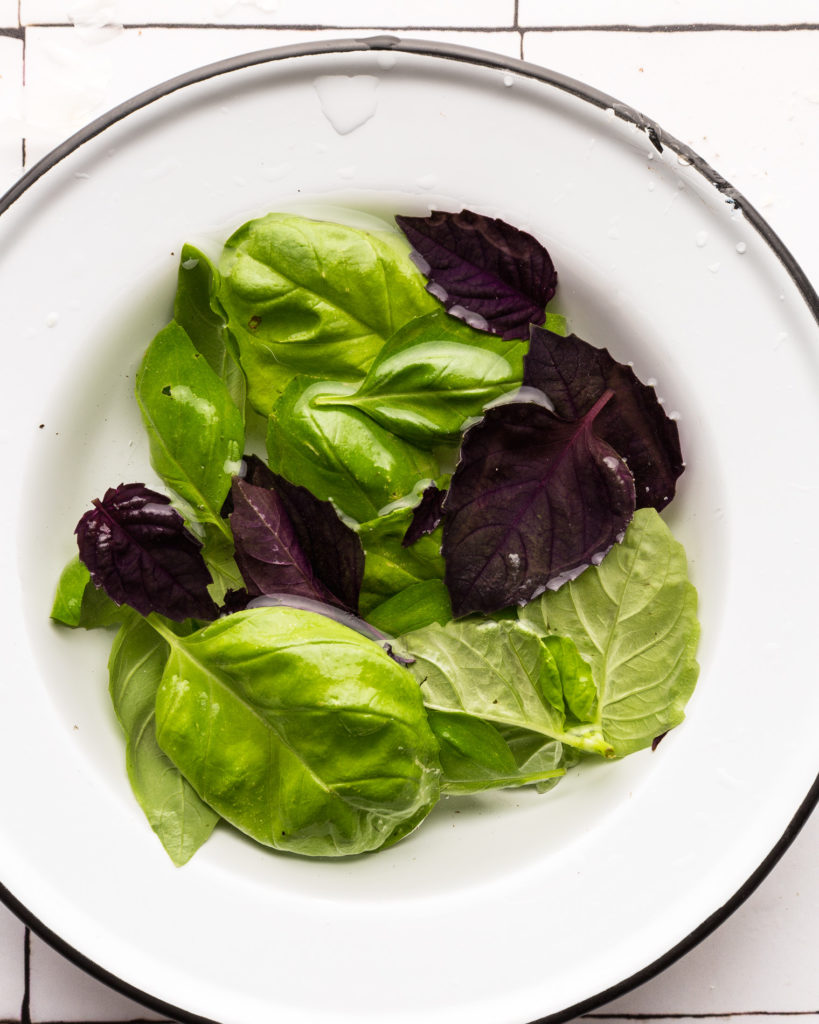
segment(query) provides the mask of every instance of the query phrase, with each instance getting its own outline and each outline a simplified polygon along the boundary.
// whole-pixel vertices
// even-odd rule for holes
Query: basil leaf
[[[236,560],[249,593],[253,596],[276,593],[306,597],[318,602],[342,605],[317,578],[309,561],[301,547],[283,502],[274,489],[251,484],[236,477],[232,486],[233,510],[230,516],[231,527],[234,535]]]
[[[412,518],[413,510],[409,507],[396,509],[373,520],[360,524],[359,535],[365,554],[364,573],[360,598],[361,612],[366,618],[376,606],[420,581],[443,580],[445,565],[440,553],[441,531],[425,536],[410,547],[404,547],[402,542]]]
[[[385,507],[412,491],[419,481],[434,478],[439,470],[434,457],[392,434],[356,409],[318,405],[317,399],[329,395],[347,395],[352,385],[341,383],[311,383],[302,377],[293,380],[274,407],[268,423],[267,444],[270,468],[295,484],[306,487],[320,500],[329,500],[346,515],[360,522],[372,519]]]
[[[541,631],[570,635],[591,668],[597,691],[596,721],[618,756],[649,746],[653,739],[683,721],[685,704],[693,691],[698,674],[696,652],[699,636],[696,590],[688,580],[686,554],[655,509],[638,509],[621,545],[615,546],[602,562],[556,592],[549,592],[519,611],[520,620]]]
[[[244,442],[244,421],[225,385],[195,348],[184,329],[173,321],[152,340],[145,354],[137,378],[136,394],[149,438],[152,464],[160,477],[188,503],[196,520],[213,525],[229,539],[230,529],[221,515],[221,509],[230,487],[232,476],[240,469]]]
[[[220,309],[216,297],[218,290],[218,273],[205,254],[187,243],[182,248],[174,307],[174,320],[185,330],[195,347],[205,358],[218,377],[223,380],[234,403],[240,411],[244,412],[246,393],[246,380],[238,359],[238,352],[234,341],[227,329],[226,317]]]
[[[549,650],[537,634],[517,621],[477,619],[449,622],[445,626],[431,625],[401,637],[414,662],[408,667],[419,681],[425,705],[431,710],[461,712],[501,726],[525,729],[589,752],[611,756],[612,750],[595,721],[576,723],[567,721],[563,701],[554,699],[563,679],[571,682],[572,672],[562,674],[553,649]]]
[[[316,398],[316,403],[351,406],[365,413],[386,429],[424,448],[459,441],[465,423],[472,417],[480,416],[486,404],[521,384],[524,343],[505,342],[473,330],[441,311],[410,321],[389,340],[377,355],[361,384],[352,394]]]
[[[467,318],[471,313],[474,327],[482,320],[482,328],[507,338],[527,338],[529,323],[543,324],[545,304],[553,297],[557,284],[557,274],[548,252],[533,236],[503,221],[466,210],[456,213],[434,211],[427,217],[396,216],[396,221],[424,262],[431,290],[450,311],[460,310]]]
[[[437,579],[429,579],[409,586],[374,607],[367,615],[367,621],[384,633],[396,636],[421,628],[434,622],[443,624],[452,619],[452,611],[448,593],[443,582]]]
[[[615,361],[607,351],[591,345],[574,335],[564,338],[555,333],[532,326],[529,351],[525,359],[524,384],[540,389],[547,394],[557,415],[566,420],[579,420],[608,388],[613,392],[613,397],[600,412],[595,423],[595,430],[599,437],[612,446],[626,462],[634,478],[637,507],[653,507],[660,511],[673,497],[677,480],[684,468],[677,425],[666,413],[658,399],[655,390],[638,379],[630,366]]]
[[[287,214],[273,214],[245,224],[227,241],[222,259],[219,298],[228,315],[229,328],[237,339],[242,365],[248,377],[250,403],[265,416],[295,374],[349,381],[361,378],[384,342],[408,321],[435,308],[435,300],[426,293],[422,277],[410,261],[406,241],[391,232],[366,232],[350,227]]]
[[[364,553],[357,533],[342,520],[331,502],[318,500],[307,488],[294,485],[283,477],[272,472],[257,456],[250,455],[245,458],[247,467],[246,482],[275,490],[288,515],[298,542],[318,580],[345,606],[352,611],[357,610],[364,564]]]
[[[512,604],[523,604],[548,587],[556,587],[602,557],[624,532],[635,508],[634,483],[628,468],[612,447],[594,434],[595,419],[613,393],[607,391],[581,419],[571,423],[560,420],[540,404],[515,402],[490,408],[482,421],[467,432],[444,505],[443,552],[447,568],[445,577],[456,617],[475,611],[489,613]]]
[[[403,547],[408,547],[417,542],[420,538],[433,532],[441,524],[443,517],[443,506],[446,496],[446,491],[431,483],[423,492],[420,501],[413,509],[411,522],[402,541]]]
[[[219,816],[201,800],[176,767],[160,749],[156,741],[155,712],[156,693],[169,653],[168,645],[147,622],[130,613],[114,640],[109,662],[109,688],[114,709],[127,738],[126,765],[131,787],[152,828],[175,864],[183,865],[209,837]]]
[[[438,799],[440,769],[435,744],[414,679],[373,642],[321,615],[283,607],[261,607],[230,615],[183,639],[166,634],[172,650],[156,699],[158,742],[207,803],[238,828],[263,844],[307,855],[334,856],[362,853],[379,848],[408,822],[417,823]]]
[[[110,599],[103,589],[98,589],[93,583],[88,569],[76,555],[66,566],[59,579],[51,612],[49,617],[67,626],[89,629],[112,626],[121,622],[124,614],[123,609]]]
[[[76,528],[80,559],[88,567],[93,584],[102,588],[117,605],[128,604],[145,616],[154,611],[180,622],[187,618],[214,618],[217,610],[208,592],[211,577],[203,558],[201,542],[186,529],[181,514],[170,505],[169,498],[137,482],[107,489],[102,500],[95,500],[92,508],[82,516]]]
[[[562,748],[557,741],[548,741],[553,758],[543,757],[539,764],[527,763],[521,768],[511,750],[496,727],[478,718],[464,714],[429,710],[428,715],[431,727],[439,743],[442,772],[442,793],[467,794],[500,788],[518,787],[560,778],[566,771],[560,764]]]

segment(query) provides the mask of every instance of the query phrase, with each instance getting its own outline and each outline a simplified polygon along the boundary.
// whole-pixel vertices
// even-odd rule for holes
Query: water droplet
[[[745,242],[741,241],[737,243],[735,247],[738,254],[743,254],[747,251],[747,246]]]
[[[648,182],[648,191],[652,192],[656,189],[656,184],[654,180],[653,179]]]
[[[377,54],[377,63],[380,68],[384,70],[389,70],[396,66],[397,58],[395,54],[391,52],[382,51]]]
[[[715,274],[720,270],[721,264],[718,260],[717,262],[713,263],[708,266],[709,271]]]
[[[50,312],[45,319],[45,323],[47,327],[52,328],[56,326],[59,320],[59,315],[55,312]]]
[[[697,233],[695,241],[697,246],[701,248],[705,246],[708,240],[708,231],[702,230]]]
[[[427,174],[416,179],[416,183],[419,188],[427,190],[434,188],[437,183],[437,177],[433,174]]]
[[[677,421],[681,419],[681,415],[678,410],[673,410],[667,414],[669,419],[673,421]]]
[[[505,74],[503,77],[503,83],[504,87],[509,87],[513,86],[514,82],[514,77],[510,74]]]
[[[347,76],[341,75],[324,75],[315,79],[313,84],[318,96],[322,111],[327,119],[338,134],[346,135],[360,127],[374,116],[377,106],[376,92],[379,81],[378,76],[366,75]]]

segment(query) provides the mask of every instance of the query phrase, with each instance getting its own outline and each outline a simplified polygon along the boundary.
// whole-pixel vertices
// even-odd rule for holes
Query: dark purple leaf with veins
[[[402,540],[402,547],[408,547],[417,542],[420,538],[433,532],[441,522],[443,515],[443,505],[446,495],[446,491],[439,489],[435,484],[430,484],[423,492],[420,502],[413,510],[412,519],[408,528]]]
[[[295,485],[271,471],[263,461],[256,456],[246,457],[247,469],[246,482],[275,490],[281,500],[293,526],[298,542],[316,577],[335,598],[337,603],[353,612],[357,612],[364,567],[364,552],[358,534],[341,520],[331,501],[317,499],[306,487]]]
[[[598,416],[614,395],[608,390],[581,419],[569,423],[558,418],[543,405],[534,403],[509,403],[488,409],[482,421],[467,431],[444,505],[443,552],[446,565],[445,578],[456,617],[475,612],[491,613],[512,604],[524,604],[549,588],[553,590],[599,560],[622,536],[635,510],[634,480],[621,457],[592,430]]]
[[[235,478],[232,484],[233,508],[230,519],[235,545],[235,558],[250,595],[256,596],[274,592],[309,598],[324,603],[341,604],[318,579],[301,547],[283,501],[276,491]]]
[[[529,352],[524,358],[524,384],[542,390],[551,401],[558,416],[568,420],[578,419],[591,409],[604,391],[610,388],[615,394],[600,412],[595,422],[595,432],[612,446],[625,460],[634,477],[637,507],[653,507],[660,511],[674,496],[676,481],[684,469],[677,425],[665,412],[653,388],[642,383],[630,367],[614,360],[606,349],[597,348],[571,334],[566,338],[532,325]]]
[[[170,504],[169,498],[138,483],[131,483],[107,490],[102,500],[94,500],[94,507],[83,515],[76,528],[80,558],[89,570],[93,583],[118,604],[128,604],[144,616],[154,611],[178,622],[188,618],[214,619],[218,610],[206,590],[212,580],[201,554],[201,543],[185,528],[183,518]]]
[[[397,216],[396,221],[421,259],[416,262],[429,281],[428,290],[440,300],[450,312],[465,319],[473,326],[507,338],[528,338],[529,322],[540,324],[545,320],[545,306],[555,293],[557,276],[553,263],[546,249],[531,235],[500,220],[465,210],[458,213],[435,211],[427,218]]]

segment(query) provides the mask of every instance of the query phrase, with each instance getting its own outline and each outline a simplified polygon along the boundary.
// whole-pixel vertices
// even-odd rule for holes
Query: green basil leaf
[[[699,636],[696,590],[688,579],[686,554],[654,508],[638,509],[621,545],[615,545],[599,566],[586,569],[578,578],[554,592],[548,592],[519,611],[521,620],[537,630],[572,636],[582,656],[591,667],[597,693],[596,721],[618,756],[649,746],[653,739],[680,723],[699,674],[696,653]]]
[[[113,706],[127,738],[126,765],[131,787],[152,828],[175,864],[183,865],[209,837],[219,816],[204,803],[157,744],[155,722],[155,697],[169,654],[168,644],[145,620],[130,612],[127,619],[115,637],[109,661],[109,687]]]
[[[325,616],[285,607],[261,607],[229,615],[183,639],[166,634],[172,650],[156,699],[158,742],[207,803],[238,828],[265,845],[306,855],[335,856],[373,851],[422,818],[438,799],[440,769],[437,752],[415,679],[376,644]]]
[[[458,441],[465,425],[472,417],[481,416],[485,404],[521,385],[526,342],[510,341],[479,332],[440,310],[412,321],[396,333],[379,352],[359,387],[350,395],[329,395],[317,397],[316,404],[346,405],[360,410],[388,430],[424,448]]]
[[[367,616],[367,621],[383,632],[397,637],[402,634],[421,628],[434,622],[443,624],[453,618],[448,592],[443,582],[438,579],[430,579],[411,585],[374,607]]]
[[[521,728],[501,726],[499,731],[510,750],[521,774],[533,774],[559,768],[565,772],[576,765],[582,754],[576,748],[565,745],[540,734]],[[545,793],[560,781],[561,776],[545,777],[543,781],[536,783],[537,792]]]
[[[610,756],[612,752],[596,722],[573,724],[566,720],[562,702],[553,697],[560,685],[561,676],[554,652],[549,650],[538,635],[517,621],[476,619],[449,622],[445,626],[431,625],[401,638],[414,661],[409,667],[420,683],[424,702],[431,710],[463,712],[502,727],[515,727],[529,730],[589,752]]]
[[[91,580],[89,571],[76,555],[66,566],[59,579],[51,612],[50,617],[64,625],[75,628],[79,627],[89,629],[112,626],[121,622],[126,611],[110,599],[104,590],[96,588]]]
[[[146,352],[137,377],[136,394],[150,442],[152,464],[162,479],[179,494],[190,507],[194,518],[200,522],[212,524],[229,539],[231,530],[220,514],[234,475],[240,468],[244,443],[243,418],[224,384],[193,345],[185,330],[173,321],[154,338]]]
[[[440,553],[441,529],[422,537],[410,547],[403,547],[402,541],[412,519],[413,508],[401,507],[359,526],[359,537],[365,552],[364,572],[359,602],[360,613],[368,618],[370,612],[389,598],[422,581],[443,580],[445,565]]]
[[[437,307],[436,300],[425,291],[425,281],[409,259],[410,245],[394,231],[368,232],[341,225],[288,214],[272,214],[244,225],[227,241],[222,259],[219,298],[228,316],[229,327],[237,340],[242,364],[248,378],[250,403],[264,416],[296,373],[347,381],[360,379],[385,341],[408,321]]]
[[[185,244],[181,253],[177,287],[174,305],[174,320],[185,330],[195,347],[206,359],[211,368],[224,382],[231,397],[239,410],[244,411],[246,394],[246,380],[239,362],[237,347],[227,328],[227,320],[216,299],[218,288],[218,273],[206,255],[193,246]]]
[[[293,380],[274,407],[268,422],[267,445],[270,468],[295,484],[307,487],[318,499],[331,501],[341,512],[360,522],[372,519],[384,508],[410,492],[422,481],[435,477],[439,469],[433,457],[392,434],[356,409],[319,406],[316,399],[327,394],[345,395],[352,386],[344,383],[311,383],[303,377]]]
[[[546,741],[551,757],[543,755],[538,763],[532,757],[519,766],[514,754],[497,728],[486,721],[466,714],[428,710],[428,719],[439,744],[442,773],[442,792],[453,794],[468,794],[492,789],[517,787],[559,779],[566,772],[561,763],[562,744],[553,740]],[[541,753],[544,748],[543,737],[539,737]]]

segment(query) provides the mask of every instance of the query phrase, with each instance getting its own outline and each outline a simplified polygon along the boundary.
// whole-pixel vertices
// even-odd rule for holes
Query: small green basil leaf
[[[273,409],[268,423],[267,444],[270,468],[293,483],[305,487],[321,500],[330,500],[344,514],[360,522],[371,520],[384,508],[413,490],[421,480],[431,480],[438,472],[437,462],[428,454],[392,434],[356,409],[317,405],[319,396],[348,394],[353,385],[330,382],[311,383],[303,377],[292,381]]]
[[[49,617],[67,626],[89,629],[112,626],[121,622],[126,612],[108,597],[104,590],[95,588],[88,569],[76,555],[66,566],[59,579],[51,612]]]
[[[440,310],[412,321],[395,334],[379,352],[360,386],[350,395],[317,397],[316,404],[340,404],[359,409],[385,428],[423,448],[458,441],[465,423],[472,417],[480,416],[486,404],[520,385],[522,380],[522,359],[527,345],[518,341],[509,342],[487,334],[482,334]]]
[[[565,772],[575,766],[580,758],[580,752],[576,749],[529,730],[513,727],[500,727],[499,731],[512,753],[521,774],[534,774],[560,768]],[[535,785],[539,793],[544,793],[554,787],[562,776],[546,777]]]
[[[581,656],[574,641],[564,636],[548,635],[542,638],[548,656],[554,667],[547,677],[552,688],[548,694],[544,685],[544,694],[555,707],[559,708],[567,718],[572,718],[578,723],[594,721],[597,705],[597,693],[590,666]]]
[[[218,606],[222,604],[228,590],[238,591],[244,587],[244,582],[234,557],[234,542],[214,525],[207,523],[204,528],[202,555],[211,574],[213,582],[208,589],[211,597]]]
[[[244,441],[243,418],[224,384],[193,345],[184,329],[173,321],[154,338],[146,352],[137,377],[136,395],[149,437],[152,464],[162,479],[179,494],[190,507],[194,518],[203,523],[211,523],[229,539],[231,531],[220,513],[234,476],[241,464]]]
[[[555,741],[547,741],[553,756],[551,760],[543,758],[540,764],[528,763],[522,769],[497,728],[489,723],[470,715],[429,710],[428,719],[439,744],[442,773],[442,793],[465,794],[500,788],[518,787],[560,778],[566,771],[560,764],[561,745]],[[543,737],[539,737],[542,749]]]
[[[698,673],[696,654],[699,636],[696,590],[688,580],[686,554],[654,508],[638,509],[621,544],[615,545],[599,566],[588,568],[575,580],[552,592],[548,592],[519,611],[520,619],[542,633],[549,632],[572,636],[582,657],[590,664],[597,691],[596,721],[618,756],[649,746],[654,738],[683,721],[684,707],[695,686]]]
[[[402,637],[407,650],[415,660],[409,667],[420,683],[424,702],[432,710],[464,712],[499,726],[523,728],[590,752],[611,756],[612,750],[595,723],[567,724],[562,708],[556,708],[545,694],[554,692],[556,667],[553,651],[548,651],[538,635],[518,622],[507,620],[470,619],[450,622],[443,626],[431,625]]]
[[[371,232],[288,214],[272,214],[244,225],[227,241],[221,263],[220,301],[226,310],[230,329],[238,341],[241,361],[248,378],[250,403],[265,416],[294,374],[305,374],[347,381],[360,379],[385,341],[410,319],[434,309],[438,303],[425,291],[424,280],[408,257],[409,245],[393,231]]]
[[[410,547],[404,547],[401,542],[412,519],[413,508],[407,507],[396,509],[371,521],[362,523],[359,529],[359,537],[365,552],[364,573],[359,603],[361,614],[368,618],[370,612],[385,601],[421,581],[443,580],[445,566],[440,552],[441,528],[421,538]]]
[[[285,607],[260,607],[229,615],[183,639],[167,634],[172,650],[156,699],[158,742],[206,802],[235,826],[266,846],[308,855],[337,856],[369,852],[396,838],[396,830],[416,824],[438,799],[440,770],[437,751],[415,680],[376,644],[326,616]]]
[[[437,579],[429,579],[409,586],[376,606],[368,614],[367,621],[383,632],[393,636],[397,636],[421,628],[434,622],[443,624],[453,618],[448,592],[442,581]]]
[[[152,828],[175,864],[183,865],[209,837],[219,816],[204,803],[157,744],[155,722],[155,696],[169,653],[168,643],[144,620],[130,611],[127,619],[115,637],[109,661],[109,688],[114,709],[126,735],[126,766],[131,787]]]
[[[219,308],[216,296],[218,289],[218,272],[204,253],[187,243],[182,248],[174,307],[174,319],[187,333],[196,349],[204,356],[212,369],[224,382],[231,397],[239,410],[244,411],[246,394],[246,380],[238,359],[238,353],[235,342],[228,331],[226,318]]]

